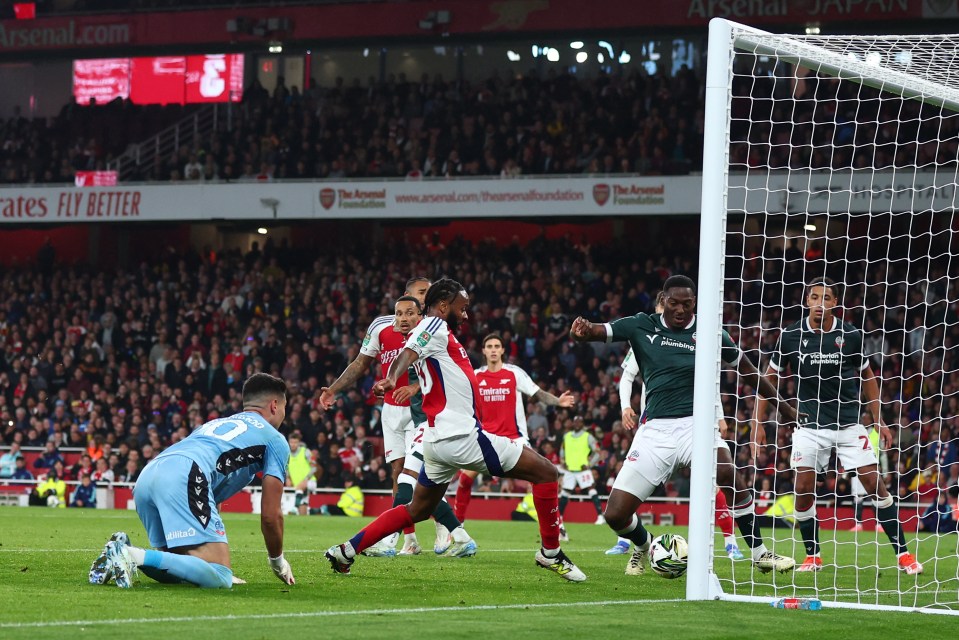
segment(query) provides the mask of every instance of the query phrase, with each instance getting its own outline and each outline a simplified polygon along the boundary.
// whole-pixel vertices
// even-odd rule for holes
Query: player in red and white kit
[[[572,407],[576,403],[572,394],[569,390],[558,397],[538,387],[522,368],[503,362],[505,350],[502,337],[497,334],[490,334],[483,339],[483,352],[487,365],[475,371],[481,401],[479,411],[484,431],[502,436],[528,444],[529,440],[523,397],[528,396],[548,406]],[[478,472],[471,470],[462,470],[459,475],[459,483],[455,500],[454,513],[459,521],[464,521],[471,497],[472,487]]]
[[[391,365],[388,376],[374,385],[374,391],[384,393],[396,387],[397,380],[411,364],[415,364],[424,396],[423,408],[427,416],[424,443],[424,464],[411,503],[388,510],[345,543],[333,546],[325,554],[335,573],[349,573],[357,554],[391,533],[428,518],[445,494],[448,484],[460,469],[471,469],[485,474],[522,479],[533,483],[533,496],[543,545],[535,555],[536,565],[554,572],[567,580],[581,582],[587,577],[562,551],[559,544],[558,500],[558,473],[553,464],[518,441],[485,432],[477,414],[479,387],[466,351],[453,334],[460,324],[467,319],[468,294],[460,283],[444,278],[431,285],[425,300],[426,315],[409,337],[406,347]]]

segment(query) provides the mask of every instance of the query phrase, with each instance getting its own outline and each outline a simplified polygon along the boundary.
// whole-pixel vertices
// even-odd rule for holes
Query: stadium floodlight
[[[959,44],[958,35],[909,35],[853,36],[773,34],[722,19],[711,20],[707,60],[694,408],[687,597],[770,603],[779,597],[816,597],[829,607],[959,614],[959,582],[955,536],[913,533],[929,499],[908,498],[897,504],[908,548],[925,566],[921,575],[908,574],[896,558],[902,542],[896,532],[861,534],[862,526],[838,506],[843,469],[826,467],[827,499],[818,505],[823,571],[763,577],[753,568],[714,556],[715,432],[718,417],[740,423],[751,419],[757,394],[719,356],[724,329],[764,372],[774,354],[787,355],[777,345],[783,326],[806,327],[806,283],[823,276],[838,283],[842,319],[834,339],[818,332],[819,345],[791,352],[796,363],[823,359],[828,341],[838,370],[852,357],[875,373],[885,423],[900,423],[920,452],[949,436],[946,425],[952,391],[921,382],[937,379],[954,359],[946,345],[956,322],[950,310],[957,300],[956,249],[959,245],[959,176],[955,150],[959,133]],[[771,500],[794,493],[776,482],[788,471],[794,431],[778,421],[773,408],[765,426],[767,446],[758,450],[757,460],[739,468],[751,487],[765,470],[784,460],[787,468],[769,475]],[[896,445],[875,452],[877,464],[889,463],[889,494],[920,495],[899,482],[898,465],[920,465]],[[799,530],[766,527],[763,532],[768,547],[801,561],[806,554]],[[806,382],[806,401],[820,408],[830,401],[821,372],[813,392]],[[792,396],[806,381],[794,375],[779,391]],[[795,236],[796,228],[824,233]]]
[[[577,63],[584,63],[587,61],[588,57],[588,53],[584,51],[580,51],[576,53],[576,58],[575,58]]]
[[[570,42],[570,48],[578,50],[578,49],[582,49],[584,46],[584,42],[582,41],[572,41],[574,42]]]
[[[258,234],[263,235],[267,235],[269,230],[265,227],[258,227],[257,232]]]
[[[617,61],[621,64],[628,64],[631,60],[631,56],[628,52],[623,50]]]
[[[507,57],[509,61],[513,62],[517,62],[521,60],[520,54],[514,51],[510,50],[507,53]]]
[[[558,49],[554,48],[547,48],[546,55],[548,61],[553,62],[558,62],[560,58]]]

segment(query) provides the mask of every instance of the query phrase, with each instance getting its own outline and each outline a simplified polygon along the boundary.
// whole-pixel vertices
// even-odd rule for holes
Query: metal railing
[[[228,117],[228,109],[221,108],[219,104],[215,103],[201,108],[167,128],[141,142],[132,144],[120,155],[108,164],[107,169],[117,171],[119,182],[125,182],[136,179],[142,167],[151,167],[158,157],[163,157],[174,154],[184,145],[194,147],[206,136],[215,130],[223,117]]]

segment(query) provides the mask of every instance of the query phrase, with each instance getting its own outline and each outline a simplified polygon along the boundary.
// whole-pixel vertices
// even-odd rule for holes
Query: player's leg
[[[146,574],[162,582],[182,581],[206,588],[231,588],[233,580],[225,528],[216,509],[216,504],[207,480],[195,463],[186,459],[176,457],[159,460],[144,471],[145,477],[137,485],[134,497],[138,513],[154,549],[146,549],[116,541],[108,542],[108,552],[117,585],[124,588],[131,587],[138,568]]]
[[[817,517],[815,501],[816,497],[815,486],[817,470],[825,469],[836,442],[836,430],[806,428],[796,428],[793,433],[792,452],[790,463],[795,474],[794,489],[795,496],[794,515],[803,543],[807,555],[802,564],[796,570],[800,572],[819,571],[822,567],[819,539],[819,522]]]
[[[626,575],[642,575],[648,562],[648,551],[652,536],[642,523],[636,512],[641,505],[673,472],[676,451],[675,443],[671,442],[672,434],[669,430],[671,422],[650,420],[635,436],[629,453],[615,481],[607,502],[605,513],[606,524],[620,537],[633,543],[634,548],[625,570]],[[668,430],[663,430],[664,424]]]
[[[863,524],[864,520],[865,501],[867,497],[867,493],[858,475],[855,475],[851,481],[851,490],[854,508],[854,524],[850,529],[855,532],[860,532],[864,530]]]
[[[755,519],[755,506],[752,488],[746,486],[741,475],[736,473],[735,465],[727,445],[717,432],[716,439],[717,483],[726,495],[727,504],[731,501],[733,507],[729,510],[750,552],[753,563],[762,572],[776,571],[783,572],[790,570],[795,566],[795,559],[777,554],[767,549],[764,543],[762,533]]]
[[[393,507],[385,512],[346,542],[329,548],[325,555],[335,573],[349,574],[356,555],[390,534],[397,532],[429,517],[443,498],[447,487],[450,481],[458,471],[457,467],[447,462],[445,453],[441,443],[426,444],[424,451],[424,465],[410,503]],[[434,446],[440,444],[438,451],[433,456]]]
[[[472,489],[475,479],[478,474],[476,471],[468,470],[462,470],[459,474],[459,482],[455,498],[455,506],[454,511],[457,519],[461,522],[465,521],[466,512],[471,499]]]
[[[847,468],[855,468],[857,475],[866,493],[872,497],[877,518],[896,554],[900,569],[911,576],[923,573],[923,567],[908,550],[899,514],[898,504],[890,493],[880,475],[874,452],[864,427],[858,425],[842,430],[838,436],[837,453],[842,464]]]
[[[733,560],[742,560],[744,557],[739,549],[738,545],[734,532],[734,522],[728,506],[728,502],[723,491],[719,490],[716,494],[715,499],[715,523],[720,529],[724,537],[724,544],[725,550],[729,558]]]
[[[447,501],[444,496],[437,504],[432,514],[436,525],[436,537],[434,543],[434,552],[438,555],[447,554],[456,557],[469,557],[475,555],[477,548],[475,541],[471,538]],[[415,475],[418,479],[421,474],[423,467],[423,453],[424,445],[423,438],[425,425],[420,425],[407,453],[405,474]],[[404,544],[404,553],[408,547]]]
[[[480,457],[477,462],[482,468],[472,467],[493,476],[521,479],[532,483],[533,500],[541,536],[541,547],[535,556],[537,565],[555,572],[565,579],[575,582],[586,581],[586,576],[566,555],[560,547],[560,524],[558,502],[559,495],[558,470],[549,460],[517,441],[480,431],[476,435],[475,446]]]
[[[411,426],[411,416],[409,407],[385,404],[381,415],[385,461],[390,465],[393,484],[393,507],[408,504],[412,498],[416,480],[416,476],[410,477],[402,473],[405,466],[405,455],[409,445],[408,431]],[[364,550],[364,555],[372,557],[394,557],[399,538],[399,531]],[[410,543],[415,543],[415,530],[409,529],[412,536]]]

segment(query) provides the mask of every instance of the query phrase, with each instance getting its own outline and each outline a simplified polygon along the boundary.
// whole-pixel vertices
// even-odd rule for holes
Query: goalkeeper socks
[[[461,526],[461,522],[454,513],[453,509],[445,499],[439,501],[432,515],[434,519],[445,527],[451,532]]]
[[[460,522],[465,521],[466,512],[471,499],[472,488],[474,479],[461,472],[459,475],[459,482],[455,497],[455,516]]]
[[[542,547],[547,550],[559,548],[559,541],[560,523],[558,505],[558,483],[554,482],[533,484],[532,489],[533,499],[542,541]]]
[[[803,511],[795,510],[794,517],[798,524],[807,556],[818,556],[820,551],[819,544],[819,523],[816,514],[816,509],[815,504],[807,510]]]
[[[876,515],[883,529],[894,549],[897,556],[907,552],[903,528],[899,518],[899,514],[898,505],[890,494],[885,499],[875,501]]]
[[[356,553],[360,553],[385,537],[415,524],[405,504],[387,510],[353,537],[349,541]]]
[[[644,527],[634,512],[630,524],[624,529],[616,531],[617,535],[630,541],[635,544],[638,549],[643,551],[648,548],[651,537],[649,532]]]
[[[562,515],[565,513],[566,506],[567,506],[569,501],[569,497],[564,491],[559,497],[559,503],[558,501],[559,510],[559,514]]]
[[[198,557],[151,550],[145,550],[142,565],[146,567],[162,570],[172,576],[204,588],[232,588],[232,572],[230,568],[203,560]],[[152,573],[144,571],[148,576]]]

